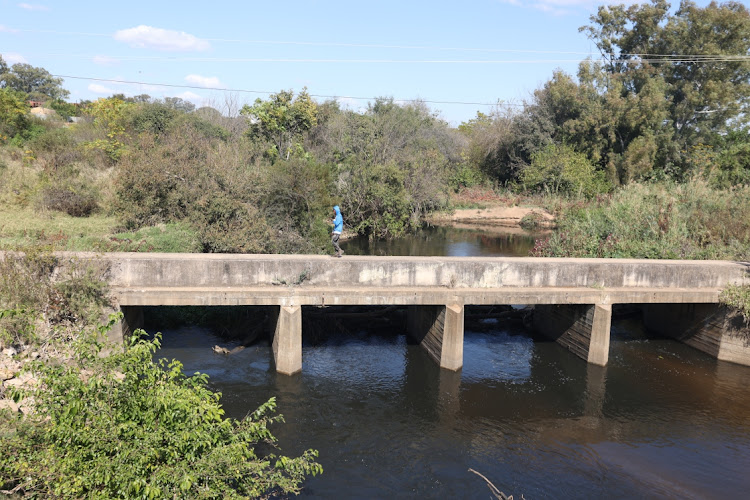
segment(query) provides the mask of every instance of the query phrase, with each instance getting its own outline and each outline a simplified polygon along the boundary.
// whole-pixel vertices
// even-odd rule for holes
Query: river
[[[180,359],[187,373],[198,371],[209,375],[211,388],[220,391],[227,416],[241,418],[274,395],[286,422],[272,428],[283,454],[296,455],[308,448],[318,449],[324,473],[305,482],[303,498],[493,498],[484,480],[468,469],[481,473],[500,490],[517,498],[743,498],[750,488],[750,368],[717,361],[676,341],[649,336],[637,317],[625,316],[614,320],[608,367],[590,366],[556,344],[530,335],[521,325],[491,319],[467,322],[464,343],[464,367],[458,374],[439,369],[418,346],[408,344],[399,321],[391,328],[366,329],[344,319],[324,323],[323,331],[303,332],[303,373],[291,377],[275,374],[269,342],[262,340],[231,357],[212,353],[215,343],[233,347],[204,328],[190,325],[168,330],[147,322],[147,328],[164,332],[160,357]],[[413,238],[382,246],[353,241],[341,244],[349,254],[434,255],[526,255],[535,235],[493,233],[432,227]]]

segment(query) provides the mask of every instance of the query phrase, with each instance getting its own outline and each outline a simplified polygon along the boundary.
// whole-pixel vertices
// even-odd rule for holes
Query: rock
[[[0,400],[0,410],[6,409],[10,409],[14,413],[19,411],[19,405],[13,401],[8,399],[4,399]]]
[[[15,378],[5,381],[4,384],[7,387],[27,388],[32,387],[36,387],[40,382],[30,373],[24,373],[19,376]]]
[[[5,381],[11,379],[16,375],[17,371],[11,368],[0,368],[0,381]]]
[[[11,347],[4,349],[2,352],[3,355],[8,357],[12,357],[18,354],[17,350],[15,348]]]

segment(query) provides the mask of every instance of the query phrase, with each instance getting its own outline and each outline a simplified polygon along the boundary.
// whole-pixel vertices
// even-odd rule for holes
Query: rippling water
[[[197,371],[209,374],[211,386],[220,391],[228,417],[242,418],[272,396],[277,396],[278,409],[287,422],[273,428],[283,454],[296,455],[308,448],[318,449],[325,473],[306,482],[302,496],[313,498],[380,498],[384,497],[491,498],[486,483],[468,468],[481,472],[504,493],[528,499],[548,498],[746,498],[750,489],[750,368],[717,361],[678,342],[645,336],[637,319],[614,321],[608,367],[589,366],[555,343],[534,338],[508,323],[488,321],[465,331],[463,368],[458,374],[439,369],[418,346],[408,344],[403,330],[365,331],[356,328],[303,335],[303,373],[291,377],[275,374],[267,339],[232,356],[214,354],[210,347],[217,344],[234,347],[196,326],[164,331],[162,357],[181,359],[188,374]],[[449,236],[449,249],[461,243]]]
[[[613,326],[610,362],[606,368],[589,366],[554,343],[537,340],[499,324],[465,334],[464,369],[458,374],[439,369],[417,346],[409,345],[403,332],[368,333],[361,331],[330,334],[303,344],[303,372],[293,377],[275,374],[270,347],[266,341],[231,356],[213,354],[210,346],[223,341],[196,327],[165,331],[161,356],[181,359],[188,374],[197,371],[209,374],[212,387],[223,393],[222,402],[229,416],[240,418],[274,395],[287,422],[274,428],[283,453],[293,455],[307,448],[318,448],[325,473],[307,482],[303,495],[315,498],[356,498],[402,496],[488,498],[489,492],[483,480],[467,470],[477,469],[505,493],[524,498],[587,497],[744,498],[750,485],[750,398],[747,391],[750,369],[714,360],[675,341],[632,336],[638,325],[620,322]]]

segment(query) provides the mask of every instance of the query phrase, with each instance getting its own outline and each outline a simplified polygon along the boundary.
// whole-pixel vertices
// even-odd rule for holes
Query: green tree
[[[13,65],[10,69],[0,73],[0,86],[10,88],[22,92],[32,99],[63,99],[68,97],[69,92],[62,87],[62,78],[53,77],[48,71],[40,67],[34,67],[25,63],[18,63]]]
[[[86,107],[86,113],[94,118],[94,124],[105,137],[86,143],[86,148],[103,151],[111,163],[118,162],[127,150],[125,142],[128,111],[134,104],[126,102],[118,98],[101,98]]]
[[[0,57],[0,88],[4,88],[5,87],[5,83],[4,76],[9,70],[9,68],[7,64],[3,58],[1,54]]]
[[[294,151],[300,151],[302,142],[302,133],[316,125],[318,107],[305,88],[295,97],[291,90],[272,94],[266,102],[258,98],[252,106],[246,105],[239,112],[250,120],[250,126],[247,132],[249,137],[269,141],[273,152],[272,156],[281,157],[288,160]]]
[[[538,190],[548,193],[590,197],[597,194],[609,191],[611,187],[602,171],[597,171],[584,154],[575,152],[570,146],[550,145],[532,155],[531,164],[522,170],[520,178],[521,186],[528,190]]]
[[[224,417],[219,395],[208,389],[206,375],[184,376],[182,364],[176,360],[153,360],[154,353],[160,346],[159,334],[154,340],[143,340],[144,332],[138,330],[128,349],[103,359],[98,356],[101,346],[86,336],[78,344],[75,358],[65,363],[40,363],[34,368],[43,389],[33,393],[35,412],[12,422],[4,417],[0,437],[0,489],[17,489],[32,497],[43,498],[260,498],[299,493],[305,477],[323,472],[315,450],[306,450],[298,457],[281,456],[271,452],[276,440],[268,427],[282,420],[281,416],[274,416],[275,402],[273,398],[240,421]]]
[[[20,133],[29,126],[29,120],[28,107],[23,93],[7,88],[0,88],[0,143],[4,142]]]
[[[742,3],[731,1],[720,4],[713,2],[703,8],[688,0],[682,0],[674,15],[669,14],[670,4],[663,0],[651,0],[649,4],[633,5],[627,8],[623,5],[603,6],[590,19],[592,24],[581,28],[597,45],[605,61],[605,71],[611,75],[617,75],[626,89],[638,95],[650,76],[663,80],[665,101],[669,103],[668,120],[679,147],[673,149],[664,163],[680,160],[679,152],[701,143],[710,143],[728,130],[742,126],[750,119],[750,65],[747,57],[750,47],[750,13]]]

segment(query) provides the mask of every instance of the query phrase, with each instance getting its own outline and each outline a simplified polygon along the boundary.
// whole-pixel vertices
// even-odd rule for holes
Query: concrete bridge
[[[107,263],[110,288],[125,316],[123,330],[131,328],[140,306],[168,305],[253,305],[276,306],[271,328],[274,359],[278,372],[292,374],[302,370],[302,307],[345,305],[409,305],[409,335],[423,346],[440,367],[455,371],[463,366],[464,307],[469,305],[522,304],[535,306],[534,325],[537,330],[559,342],[587,362],[604,367],[608,361],[612,304],[642,304],[647,328],[676,337],[720,359],[750,364],[747,327],[718,305],[719,292],[729,284],[750,284],[750,263],[716,261],[527,258],[375,257],[354,256],[337,259],[326,256],[120,253],[93,254],[59,254],[78,260],[96,259]]]

